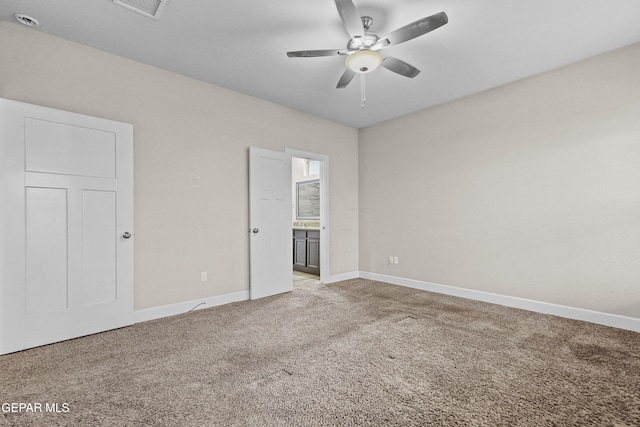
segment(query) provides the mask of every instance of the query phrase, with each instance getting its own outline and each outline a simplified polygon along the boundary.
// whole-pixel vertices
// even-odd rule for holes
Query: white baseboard
[[[354,271],[350,272],[330,275],[329,277],[324,279],[323,282],[325,284],[333,283],[352,279],[356,279],[361,277],[359,271]]]
[[[360,272],[360,278],[379,281],[402,286],[449,295],[491,303],[546,314],[618,328],[636,332],[640,332],[640,319],[631,317],[588,310],[532,300],[450,286],[427,282],[367,272]]]
[[[434,283],[380,274],[360,271],[355,271],[331,275],[322,282],[328,284],[358,278],[368,279],[443,294],[475,300],[567,318],[633,331],[640,332],[640,319],[631,317],[565,306],[521,298],[456,287]],[[242,291],[233,293],[140,310],[134,311],[134,323],[138,323],[179,314],[194,310],[208,308],[249,299],[249,291]]]
[[[184,313],[191,311],[218,306],[234,302],[249,300],[250,294],[248,290],[218,296],[210,297],[145,309],[134,311],[134,323],[138,323]],[[322,282],[326,284],[352,279],[356,279],[360,277],[360,271],[355,271],[351,272],[331,275]]]
[[[134,311],[134,323],[138,323],[165,317],[171,316],[205,308],[209,308],[234,302],[248,300],[249,298],[249,291],[241,291],[233,293],[210,297],[177,303],[173,304]]]

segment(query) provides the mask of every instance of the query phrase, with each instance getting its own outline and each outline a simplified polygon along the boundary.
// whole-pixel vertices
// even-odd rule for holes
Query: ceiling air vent
[[[36,19],[24,14],[14,14],[15,19],[20,23],[27,26],[32,27],[34,27],[39,26],[39,22]]]
[[[168,0],[113,0],[114,3],[134,11],[147,17],[157,20],[159,19],[160,15],[166,4]]]

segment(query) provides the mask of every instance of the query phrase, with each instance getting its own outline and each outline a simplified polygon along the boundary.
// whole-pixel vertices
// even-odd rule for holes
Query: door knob
[[[122,238],[124,239],[128,239],[132,236],[131,233],[127,232],[125,232],[122,234]]]
[[[257,228],[253,228],[252,231],[254,234],[258,233],[259,231],[259,229]]]

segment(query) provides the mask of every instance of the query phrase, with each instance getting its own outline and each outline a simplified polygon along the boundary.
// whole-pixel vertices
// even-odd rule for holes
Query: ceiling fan
[[[345,88],[358,73],[362,76],[363,105],[364,107],[364,74],[371,72],[380,66],[406,77],[413,78],[419,74],[420,70],[404,61],[390,56],[384,56],[379,52],[384,48],[402,43],[423,35],[440,27],[448,22],[448,17],[444,11],[418,20],[395,30],[381,38],[369,31],[374,19],[367,16],[361,16],[352,0],[335,0],[336,7],[344,25],[351,38],[348,43],[346,49],[310,50],[286,52],[288,57],[315,57],[341,55],[346,56],[346,69],[337,84],[337,88]]]

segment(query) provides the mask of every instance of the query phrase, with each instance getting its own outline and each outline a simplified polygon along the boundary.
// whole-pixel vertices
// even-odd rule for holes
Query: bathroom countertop
[[[293,221],[292,228],[295,230],[304,230],[319,231],[320,229],[320,222],[316,220],[310,220],[312,221],[304,220],[296,220],[298,221]]]

